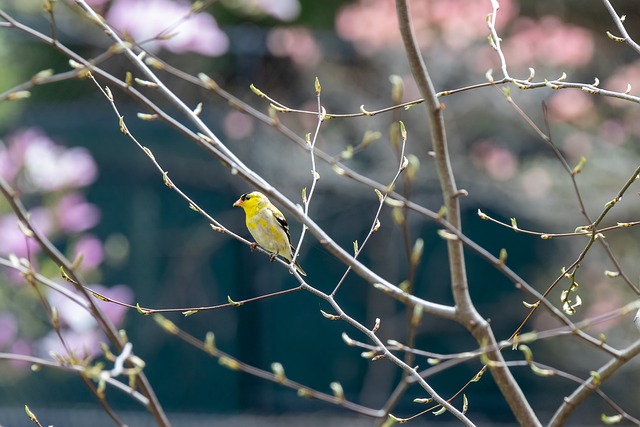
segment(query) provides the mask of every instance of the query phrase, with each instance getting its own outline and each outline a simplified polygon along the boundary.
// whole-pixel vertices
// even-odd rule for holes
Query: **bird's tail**
[[[294,265],[299,274],[303,276],[306,276],[306,274],[297,261],[296,261]],[[291,257],[288,257],[284,255],[286,254],[281,254],[282,256],[290,262],[291,262],[293,254],[295,253],[295,250],[292,245],[291,248]]]
[[[306,274],[297,261],[296,261],[294,265],[299,274],[303,276],[306,276]]]

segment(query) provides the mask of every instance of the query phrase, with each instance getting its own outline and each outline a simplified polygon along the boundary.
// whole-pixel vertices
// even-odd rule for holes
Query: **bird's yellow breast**
[[[285,254],[291,249],[285,232],[268,209],[262,209],[252,216],[247,216],[246,221],[246,225],[249,231],[255,240],[260,246],[269,251],[278,254]]]

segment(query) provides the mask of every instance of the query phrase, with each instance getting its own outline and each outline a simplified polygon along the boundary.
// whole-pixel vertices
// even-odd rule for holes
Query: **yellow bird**
[[[232,205],[235,207],[242,207],[246,215],[246,226],[256,242],[252,244],[252,250],[258,245],[267,251],[272,253],[271,258],[272,262],[278,255],[291,262],[293,257],[294,249],[291,242],[288,224],[284,216],[270,201],[264,194],[256,191],[244,194]],[[301,275],[306,276],[306,274],[296,261],[295,268]]]

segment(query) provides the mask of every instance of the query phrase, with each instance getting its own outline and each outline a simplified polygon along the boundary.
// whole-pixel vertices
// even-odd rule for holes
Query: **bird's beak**
[[[243,202],[241,198],[240,198],[232,205],[235,207],[241,207],[243,206]]]

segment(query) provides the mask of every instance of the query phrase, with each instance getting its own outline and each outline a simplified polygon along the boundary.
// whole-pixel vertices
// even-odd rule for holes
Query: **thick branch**
[[[479,344],[491,349],[486,354],[494,362],[489,366],[493,377],[520,424],[528,426],[538,426],[540,423],[510,371],[504,364],[504,360],[488,322],[476,311],[469,294],[463,248],[463,244],[458,238],[447,240],[453,294],[457,311],[457,320],[470,331]],[[399,25],[411,71],[425,101],[435,155],[436,164],[448,220],[452,226],[461,231],[460,209],[457,190],[448,150],[443,114],[443,107],[440,103],[414,36],[406,0],[396,0]]]
[[[549,423],[549,427],[564,426],[568,418],[579,405],[598,388],[600,383],[602,383],[609,378],[630,360],[640,353],[640,341],[639,339],[626,349],[622,351],[619,357],[613,358],[597,371],[598,376],[592,376],[581,384],[570,396],[565,398],[562,405],[558,409]]]

